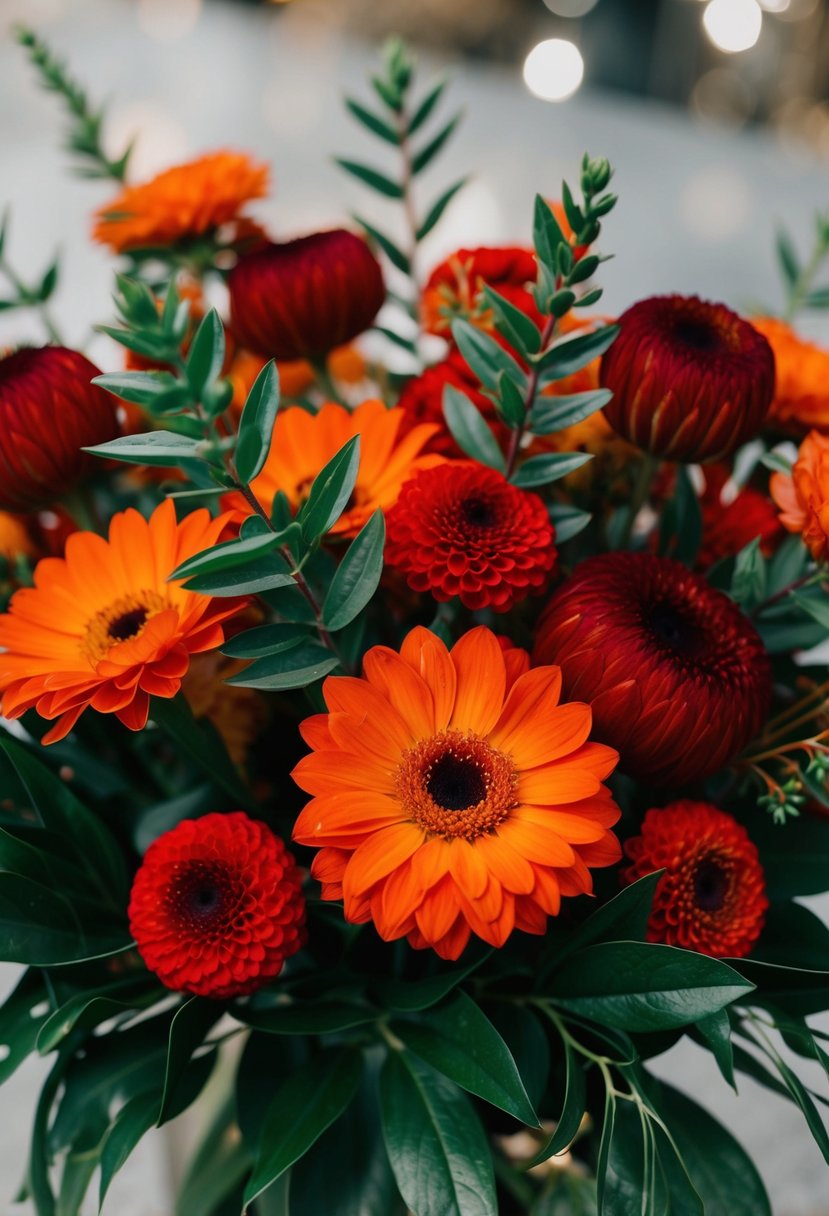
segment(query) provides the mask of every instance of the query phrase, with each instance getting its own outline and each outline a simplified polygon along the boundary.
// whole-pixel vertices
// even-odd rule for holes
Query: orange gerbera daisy
[[[280,412],[277,418],[267,463],[251,485],[257,497],[269,510],[277,491],[283,490],[295,510],[305,501],[315,476],[351,438],[359,434],[361,438],[360,465],[351,505],[331,529],[331,534],[346,537],[354,536],[378,507],[386,509],[395,503],[404,481],[418,470],[443,462],[442,456],[421,454],[424,446],[439,428],[431,423],[415,426],[399,439],[398,434],[405,419],[403,411],[387,408],[380,400],[368,400],[352,411],[338,404],[327,403],[314,415],[299,407],[291,407]],[[249,508],[240,503],[246,514]]]
[[[241,221],[242,231],[237,235],[249,235],[252,223],[241,214],[246,202],[267,194],[268,168],[240,152],[218,151],[171,168],[142,184],[125,187],[119,195],[96,212],[93,238],[118,253],[140,248],[165,247],[184,239],[197,237],[230,222]]]
[[[293,838],[304,845],[322,846],[311,867],[327,899],[344,899],[346,919],[355,923],[372,920],[385,941],[405,936],[415,948],[433,947],[442,958],[457,959],[472,933],[500,948],[515,928],[543,935],[548,916],[558,914],[561,896],[591,892],[590,866],[606,866],[620,859],[620,848],[610,829],[620,814],[603,782],[619,759],[614,749],[587,741],[593,720],[588,704],[558,704],[561,679],[558,667],[539,667],[508,678],[503,651],[495,635],[483,626],[466,633],[451,651],[430,631],[419,627],[408,634],[399,653],[384,646],[372,647],[364,657],[364,678],[328,678],[322,688],[329,712],[308,718],[300,730],[313,752],[298,763],[292,776],[313,797],[298,818]]]
[[[780,521],[789,532],[800,534],[815,561],[820,562],[829,560],[829,437],[813,430],[801,444],[797,460],[789,476],[779,473],[772,474],[770,488],[773,499],[781,510]]]
[[[167,582],[169,574],[187,558],[216,543],[226,527],[227,517],[212,519],[206,510],[197,510],[177,524],[173,502],[166,499],[147,521],[132,508],[113,517],[108,540],[91,533],[75,533],[68,538],[65,558],[46,558],[36,566],[34,587],[21,589],[13,597],[8,612],[0,616],[0,687],[3,715],[14,720],[33,707],[44,718],[58,721],[42,740],[48,744],[65,737],[86,707],[115,715],[130,729],[139,730],[147,723],[150,695],[169,698],[177,694],[191,654],[217,648],[224,638],[221,622],[238,612],[246,602],[238,599],[215,599],[185,590],[180,582]]]
[[[812,427],[824,432],[829,431],[829,351],[800,337],[786,322],[773,318],[754,318],[751,323],[769,342],[774,353],[776,370],[774,397],[767,417],[767,425],[802,436]]]

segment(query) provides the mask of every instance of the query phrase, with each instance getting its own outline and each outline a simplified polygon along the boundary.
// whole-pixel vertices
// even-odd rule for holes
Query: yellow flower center
[[[511,758],[493,748],[480,736],[455,730],[446,730],[419,742],[405,752],[395,775],[396,793],[412,821],[429,832],[447,839],[461,837],[472,840],[495,829],[517,804],[518,775]]]
[[[95,615],[89,623],[81,643],[81,651],[93,665],[97,664],[113,646],[138,637],[151,618],[169,607],[168,602],[157,591],[143,590],[122,597]]]

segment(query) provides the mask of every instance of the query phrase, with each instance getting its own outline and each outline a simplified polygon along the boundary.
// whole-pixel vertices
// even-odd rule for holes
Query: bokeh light
[[[549,39],[539,43],[529,52],[524,63],[523,74],[525,83],[532,93],[544,100],[555,101],[564,101],[573,95],[582,83],[584,72],[584,61],[578,49],[572,42],[561,39]]]
[[[761,31],[763,15],[757,0],[710,0],[703,14],[703,25],[710,39],[717,48],[727,53],[738,53],[749,49],[756,44]]]
[[[579,18],[590,12],[596,5],[599,0],[543,0],[546,7],[557,16],[572,18]]]

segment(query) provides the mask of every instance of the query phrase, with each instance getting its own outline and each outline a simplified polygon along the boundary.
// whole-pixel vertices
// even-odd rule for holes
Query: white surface
[[[617,312],[639,296],[660,291],[695,292],[739,306],[780,300],[772,247],[775,222],[781,219],[809,245],[813,212],[829,203],[829,174],[805,149],[782,145],[770,133],[734,134],[694,126],[677,112],[589,92],[589,81],[572,101],[554,106],[529,96],[519,70],[456,69],[450,104],[467,110],[463,130],[426,181],[429,199],[461,173],[475,172],[475,181],[453,205],[428,250],[427,265],[456,246],[529,239],[534,192],[557,197],[564,173],[573,180],[583,150],[612,157],[621,202],[608,223],[603,247],[618,256],[603,268],[607,312]],[[174,0],[0,0],[0,20],[43,20],[42,29],[97,98],[112,97],[113,152],[126,133],[142,128],[135,166],[148,173],[190,153],[223,146],[238,146],[273,162],[276,191],[257,211],[281,235],[341,222],[352,208],[381,223],[394,207],[375,200],[330,164],[335,151],[383,163],[373,142],[341,112],[343,91],[366,97],[363,76],[373,57],[338,32],[314,25],[312,0],[284,12]],[[112,267],[106,255],[85,242],[91,209],[109,199],[109,186],[66,178],[66,157],[59,149],[62,121],[54,99],[41,94],[21,53],[7,39],[0,43],[0,201],[13,207],[9,255],[20,269],[45,267],[56,245],[64,252],[63,281],[54,309],[71,343],[85,342],[91,324],[108,320]],[[722,1116],[756,1158],[774,1196],[775,1216],[828,1216],[827,1171],[797,1111],[744,1080],[737,1100],[694,1047],[682,1045],[657,1065]],[[0,1206],[13,1193],[21,1172],[39,1068],[28,1064],[0,1094]],[[158,1137],[149,1139],[127,1166],[105,1210],[118,1216],[165,1216],[163,1150]],[[37,322],[0,313],[0,343],[39,338]],[[93,353],[106,368],[118,366],[110,344],[97,339]]]

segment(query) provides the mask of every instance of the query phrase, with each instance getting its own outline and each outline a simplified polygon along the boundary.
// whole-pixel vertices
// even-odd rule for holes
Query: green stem
[[[82,486],[78,486],[64,497],[63,504],[80,530],[92,532],[102,532],[102,527],[93,498],[88,489]]]
[[[627,549],[629,546],[635,522],[642,508],[648,500],[653,480],[659,465],[659,460],[649,453],[645,453],[641,462],[633,488],[630,502],[626,509],[628,513],[621,539],[620,548]]]
[[[535,362],[530,373],[524,404],[524,416],[522,421],[516,429],[512,431],[507,457],[505,475],[506,479],[510,480],[514,472],[517,459],[520,452],[522,439],[528,427],[538,388],[538,383],[540,375],[540,362]],[[541,335],[541,342],[539,356],[544,353],[554,334],[557,317],[551,314],[547,319]],[[561,285],[560,275],[556,282],[556,291]]]

